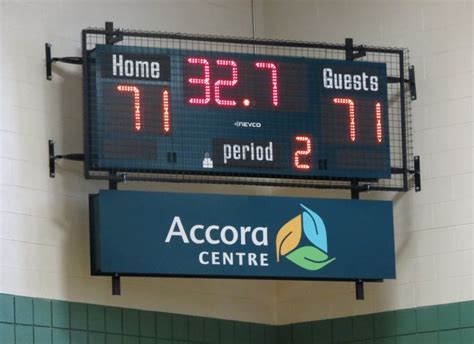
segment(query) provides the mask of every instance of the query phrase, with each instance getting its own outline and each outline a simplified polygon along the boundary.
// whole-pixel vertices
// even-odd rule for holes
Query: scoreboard
[[[87,111],[87,165],[90,170],[131,172],[207,174],[211,175],[277,178],[299,178],[318,179],[331,178],[373,180],[391,177],[388,101],[386,64],[382,63],[321,59],[252,53],[235,53],[222,51],[188,50],[98,44],[88,55],[87,71],[88,81],[86,97]]]

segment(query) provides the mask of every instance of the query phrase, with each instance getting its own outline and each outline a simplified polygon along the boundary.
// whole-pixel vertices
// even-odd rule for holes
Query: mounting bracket
[[[355,282],[356,292],[356,300],[364,300],[365,298],[364,291],[364,287],[363,280],[358,280]]]
[[[421,191],[421,165],[420,156],[414,156],[414,170],[410,170],[409,172],[414,175],[415,187],[415,192],[417,192]]]
[[[415,74],[415,69],[414,65],[410,65],[408,69],[409,74],[409,78],[407,79],[403,79],[404,82],[408,84],[410,92],[410,98],[412,101],[417,99],[416,81]],[[387,77],[387,82],[390,83],[399,83],[401,82],[401,78],[399,77]]]
[[[120,275],[116,274],[112,276],[112,295],[116,296],[120,296],[121,294],[121,284]]]
[[[352,38],[346,38],[345,41],[345,46],[346,60],[352,61],[359,58],[366,56],[366,51],[364,47],[363,46],[359,46],[357,52],[355,52]]]
[[[113,22],[105,22],[106,40],[106,44],[111,45],[112,45],[123,40],[123,36],[119,31],[118,33],[118,29],[115,33],[114,30]]]
[[[52,80],[52,64],[56,62],[59,62],[71,64],[82,65],[83,61],[82,57],[63,57],[59,58],[55,57],[51,57],[51,49],[52,45],[49,43],[45,43],[45,47],[46,69],[46,79],[48,80]]]
[[[416,100],[417,98],[416,84],[415,73],[415,69],[414,65],[410,65],[408,70],[409,72],[409,78],[408,80],[411,97],[411,100]]]
[[[54,149],[55,142],[52,140],[48,140],[49,165],[50,178],[55,178],[55,161],[59,159],[63,159],[75,161],[84,161],[84,154],[80,153],[76,153],[63,155],[55,155],[55,147]]]

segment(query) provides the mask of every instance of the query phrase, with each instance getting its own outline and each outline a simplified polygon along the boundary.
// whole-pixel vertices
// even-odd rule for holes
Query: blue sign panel
[[[355,279],[374,280],[395,278],[395,260],[392,203],[387,201],[363,201],[284,197],[240,196],[124,191],[103,191],[90,197],[92,268],[93,274],[106,274],[233,278],[278,279],[320,279],[351,280]]]
[[[110,170],[171,173],[189,172],[198,174],[316,179],[332,177],[371,180],[391,177],[386,64],[380,63],[252,54],[119,46],[113,45],[98,45],[88,58],[89,91],[86,95],[89,103],[87,149],[88,167],[93,170]]]

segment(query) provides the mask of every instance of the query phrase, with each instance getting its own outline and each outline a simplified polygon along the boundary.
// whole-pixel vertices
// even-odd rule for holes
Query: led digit
[[[311,169],[311,167],[310,163],[306,162],[307,163],[302,162],[302,157],[306,157],[310,155],[312,151],[312,143],[310,137],[306,136],[297,136],[294,138],[296,142],[300,143],[300,142],[305,144],[305,150],[296,150],[294,153],[293,159],[294,167],[297,169],[303,170],[307,170]]]
[[[210,103],[211,97],[210,74],[210,68],[208,59],[191,57],[186,60],[190,64],[198,64],[203,66],[203,78],[188,78],[188,82],[193,85],[202,85],[204,88],[204,98],[191,98],[187,101],[191,104],[198,105],[205,105]]]
[[[121,92],[133,92],[134,106],[134,127],[135,131],[140,131],[142,126],[141,121],[141,109],[140,92],[138,88],[134,86],[122,85],[118,85],[117,90]]]
[[[216,80],[214,87],[214,92],[215,102],[219,105],[223,106],[230,107],[236,106],[237,102],[234,100],[221,99],[220,94],[220,87],[223,86],[231,87],[236,85],[238,81],[238,74],[237,63],[232,60],[217,60],[216,63],[220,66],[231,66],[232,70],[232,80]]]
[[[382,122],[381,103],[379,102],[378,101],[375,105],[375,109],[376,127],[376,137],[377,143],[381,143],[383,138],[382,129]]]
[[[344,105],[348,105],[349,117],[349,136],[351,141],[355,143],[356,137],[356,127],[355,120],[356,116],[355,112],[355,108],[353,100],[348,98],[334,98],[333,101],[336,104]]]
[[[165,134],[169,133],[171,129],[171,117],[169,103],[169,94],[168,90],[164,90],[162,94],[163,114],[163,130]]]
[[[277,67],[274,63],[270,62],[256,62],[255,64],[256,68],[261,69],[267,69],[271,70],[272,94],[272,102],[273,106],[278,106],[279,102],[278,91],[278,76]]]

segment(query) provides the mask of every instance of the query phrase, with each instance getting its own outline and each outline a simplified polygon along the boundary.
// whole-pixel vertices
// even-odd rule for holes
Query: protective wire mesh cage
[[[411,176],[413,169],[411,102],[410,90],[406,83],[409,77],[408,51],[404,49],[363,46],[352,46],[352,40],[339,44],[255,39],[116,29],[110,30],[91,28],[82,31],[83,48],[85,177],[91,179],[264,185],[340,189],[364,189],[394,191],[407,191],[415,185]],[[333,67],[327,76],[334,76],[329,86],[337,89],[337,71],[341,71],[342,90],[349,77],[351,92],[336,92],[317,86],[310,68],[324,70],[324,65]],[[370,75],[364,76],[367,70],[377,73],[380,84],[373,84]],[[383,95],[380,101],[373,101],[370,90]]]

